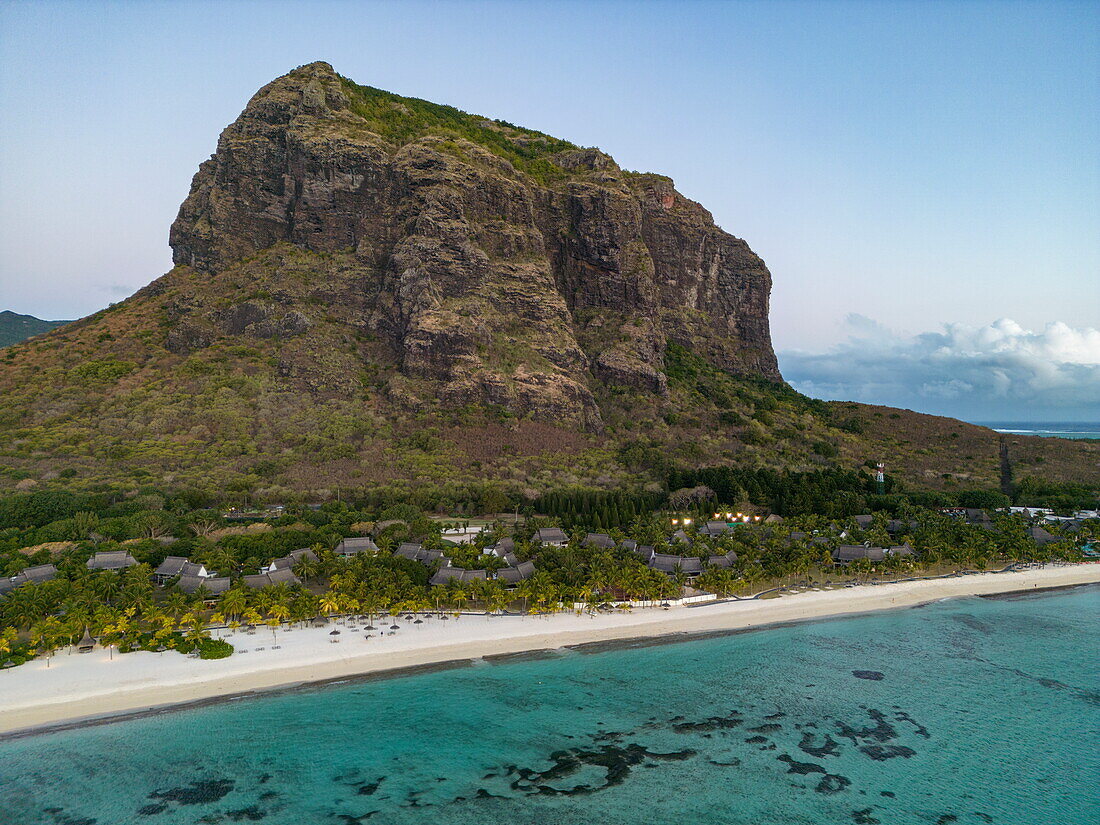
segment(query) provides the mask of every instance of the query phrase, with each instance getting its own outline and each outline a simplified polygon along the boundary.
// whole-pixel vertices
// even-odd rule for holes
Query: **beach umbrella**
[[[390,629],[394,631],[400,629],[400,626],[395,623],[396,624],[391,625]]]
[[[412,623],[419,625],[419,624],[423,624],[423,620],[419,618],[418,618]]]
[[[333,629],[328,635],[333,636],[340,635],[341,631],[337,630],[339,629]]]
[[[446,615],[442,615],[440,618],[445,621],[449,620],[451,618],[450,617]]]
[[[376,627],[371,624],[368,624],[365,628],[365,630],[369,631],[373,631],[377,629]]]
[[[414,618],[412,614],[410,614],[405,617],[406,620],[410,621]]]

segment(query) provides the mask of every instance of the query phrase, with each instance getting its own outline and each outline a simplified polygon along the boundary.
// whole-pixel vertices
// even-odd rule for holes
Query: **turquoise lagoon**
[[[1100,589],[1090,587],[1052,593],[943,602],[919,608],[663,644],[596,647],[246,698],[174,712],[0,742],[0,821],[8,825],[98,825],[192,823],[472,824],[709,823],[934,823],[1094,823],[1100,821],[1100,656]]]

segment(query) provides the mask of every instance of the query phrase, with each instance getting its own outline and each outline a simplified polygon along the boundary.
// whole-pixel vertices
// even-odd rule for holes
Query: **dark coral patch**
[[[259,821],[266,817],[266,812],[259,809],[255,804],[246,808],[227,812],[227,816],[234,822],[249,821]]]
[[[852,673],[856,678],[874,681],[880,681],[884,679],[884,674],[878,671],[862,670],[853,670]]]
[[[190,785],[170,789],[166,791],[155,791],[149,794],[149,799],[158,799],[183,805],[207,804],[218,801],[232,791],[235,785],[234,780],[224,779],[202,780],[194,781]]]
[[[916,734],[926,739],[930,739],[930,735],[926,727],[920,724],[915,720],[906,712],[899,711],[895,714],[896,720],[907,722],[914,726]]]
[[[715,716],[699,722],[680,722],[673,725],[672,729],[678,733],[699,732],[729,729],[739,726],[743,721],[736,712],[732,712],[724,717]]]
[[[549,756],[554,765],[544,771],[509,766],[506,774],[519,776],[511,784],[512,789],[530,794],[549,795],[582,795],[596,792],[622,783],[634,767],[644,764],[647,760],[676,761],[687,759],[695,755],[694,749],[667,753],[653,752],[638,744],[631,744],[626,746],[604,745],[595,750],[575,749],[554,752]],[[585,766],[603,767],[605,773],[604,784],[596,787],[584,784],[564,789],[548,784],[572,775]]]
[[[853,821],[859,825],[879,825],[880,820],[871,815],[873,808],[869,807],[864,809],[853,811],[852,814]]]
[[[870,709],[866,712],[876,723],[874,727],[852,728],[841,722],[837,722],[839,735],[845,738],[851,739],[852,743],[858,745],[860,739],[868,739],[882,743],[897,737],[897,731],[887,722],[884,714],[878,710]]]
[[[824,794],[833,794],[842,791],[851,784],[851,780],[846,777],[840,775],[826,774],[820,781],[815,788],[816,792]]]
[[[828,774],[823,766],[814,763],[798,762],[788,755],[784,754],[777,757],[778,760],[784,762],[788,765],[788,773],[805,775],[812,773],[817,773]]]
[[[385,777],[379,777],[376,781],[359,787],[357,793],[360,795],[368,796],[372,795],[377,791]]]
[[[904,746],[884,745],[871,745],[861,747],[859,750],[875,761],[885,761],[896,757],[909,758],[916,753],[913,749]]]
[[[833,755],[834,756],[839,754],[839,745],[832,737],[827,734],[824,737],[822,745],[816,747],[813,743],[816,737],[811,733],[807,732],[802,734],[802,737],[798,747],[804,752],[817,758]]]
[[[782,729],[782,726],[776,723],[768,723],[747,729],[749,732],[756,733],[770,733],[778,731]]]

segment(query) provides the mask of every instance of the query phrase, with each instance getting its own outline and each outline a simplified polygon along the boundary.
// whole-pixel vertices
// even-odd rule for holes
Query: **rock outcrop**
[[[622,171],[608,155],[497,121],[359,86],[337,75],[327,63],[302,66],[261,89],[220,137],[216,154],[201,165],[170,233],[175,263],[214,280],[248,257],[281,243],[344,259],[339,304],[353,312],[356,326],[386,346],[402,378],[421,383],[444,405],[495,404],[537,418],[594,429],[602,426],[597,397],[603,384],[665,393],[664,356],[672,341],[733,372],[780,380],[767,322],[771,274],[745,242],[720,230],[703,207],[679,194],[667,177]],[[207,345],[215,331],[262,336],[292,336],[309,328],[309,313],[251,299],[229,308],[179,307],[167,346],[180,353]],[[408,383],[392,386],[391,397],[408,401]]]

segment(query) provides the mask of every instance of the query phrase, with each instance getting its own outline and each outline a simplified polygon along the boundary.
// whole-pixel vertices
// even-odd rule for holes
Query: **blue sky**
[[[322,58],[357,81],[515,122],[609,151],[624,167],[670,174],[682,192],[707,206],[723,228],[747,240],[773,272],[772,326],[784,373],[798,387],[819,394],[985,418],[1018,417],[1042,402],[1058,412],[1100,419],[1100,346],[1090,334],[1100,323],[1100,9],[1097,3],[891,3],[401,2],[0,3],[0,307],[52,318],[80,316],[128,295],[170,267],[167,231],[196,168],[256,88],[297,65]],[[888,380],[858,380],[838,369],[855,357]],[[1035,376],[1052,366],[1069,377],[1057,394]],[[965,369],[975,377],[948,390],[951,369]],[[932,340],[952,351],[957,360],[930,357]],[[1008,377],[983,384],[976,379],[995,369]],[[1028,358],[1001,357],[1023,348]]]

